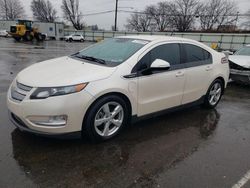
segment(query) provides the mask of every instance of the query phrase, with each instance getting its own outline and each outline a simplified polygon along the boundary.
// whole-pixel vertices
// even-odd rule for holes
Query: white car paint
[[[5,30],[0,30],[0,36],[3,37],[8,37],[9,35],[7,31]]]
[[[236,55],[231,55],[233,56],[229,56],[229,60],[235,63],[236,64],[246,68],[249,68],[250,70],[250,56]]]
[[[73,41],[84,41],[84,37],[82,35],[78,34],[71,34],[73,35],[65,36],[65,40],[68,41],[72,40]]]
[[[227,84],[229,75],[229,69],[228,64],[221,63],[225,55],[217,52],[207,46],[195,41],[187,39],[161,36],[128,36],[119,38],[126,39],[146,40],[150,41],[124,62],[114,67],[110,67],[103,65],[96,65],[83,60],[70,57],[62,57],[35,64],[21,71],[11,85],[8,93],[7,102],[9,111],[21,119],[28,128],[20,127],[18,128],[28,131],[34,131],[43,134],[61,134],[81,131],[84,117],[90,106],[102,96],[111,93],[120,93],[127,97],[131,105],[131,115],[140,117],[149,114],[195,101],[206,95],[209,87],[214,80],[220,77],[224,80],[224,88]],[[163,44],[174,44],[181,44],[185,43],[192,44],[205,50],[212,55],[212,64],[186,68],[154,74],[145,76],[127,78],[126,75],[131,75],[131,71],[141,58],[151,50]],[[30,96],[35,92],[38,87],[53,87],[74,85],[87,82],[89,84],[80,92],[59,96],[55,96],[44,99],[31,100]],[[67,123],[63,126],[42,126],[31,122],[29,118],[34,117],[67,115]],[[11,93],[13,89],[15,89],[26,96],[21,102],[13,99]],[[24,91],[17,87],[17,82],[33,88],[29,91]],[[156,63],[162,66],[162,62]]]

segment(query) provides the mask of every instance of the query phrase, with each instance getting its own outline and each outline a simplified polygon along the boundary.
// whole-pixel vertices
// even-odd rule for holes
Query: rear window
[[[185,63],[198,63],[203,64],[212,63],[212,57],[210,53],[202,48],[201,47],[190,44],[185,44],[183,45],[184,47],[186,56],[185,57]]]

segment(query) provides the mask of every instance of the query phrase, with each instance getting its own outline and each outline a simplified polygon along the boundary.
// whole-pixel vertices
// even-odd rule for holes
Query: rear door
[[[185,44],[185,43],[181,45],[182,47],[182,53],[183,61],[185,65],[186,69],[186,81],[183,98],[182,103],[183,104],[185,104],[196,101],[206,94],[211,78],[213,71],[213,67],[214,69],[212,62],[213,62],[212,55],[207,51],[199,46],[198,46],[194,44]]]

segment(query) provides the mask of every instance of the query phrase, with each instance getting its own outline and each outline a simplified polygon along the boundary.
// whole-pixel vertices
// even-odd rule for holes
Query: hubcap
[[[210,105],[214,106],[220,99],[222,91],[221,84],[217,83],[215,83],[210,90],[209,97],[209,101]]]
[[[109,102],[105,104],[100,108],[95,117],[94,126],[96,131],[100,136],[107,137],[112,135],[116,133],[119,129],[123,122],[124,116],[124,110],[122,106],[119,103],[115,102]]]

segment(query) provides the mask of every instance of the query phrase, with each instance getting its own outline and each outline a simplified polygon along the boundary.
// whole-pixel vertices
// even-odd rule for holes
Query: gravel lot
[[[250,169],[250,87],[230,83],[221,102],[215,110],[206,110],[196,107],[140,122],[129,127],[118,137],[108,142],[97,144],[92,144],[87,140],[62,140],[45,138],[23,133],[16,129],[8,119],[6,103],[6,93],[9,85],[19,71],[32,64],[40,61],[74,53],[91,43],[68,43],[61,41],[47,41],[43,44],[29,43],[16,43],[11,39],[0,38],[0,161],[0,187],[105,187],[138,187],[203,188],[229,188],[238,182]],[[249,181],[244,187],[250,187]]]

